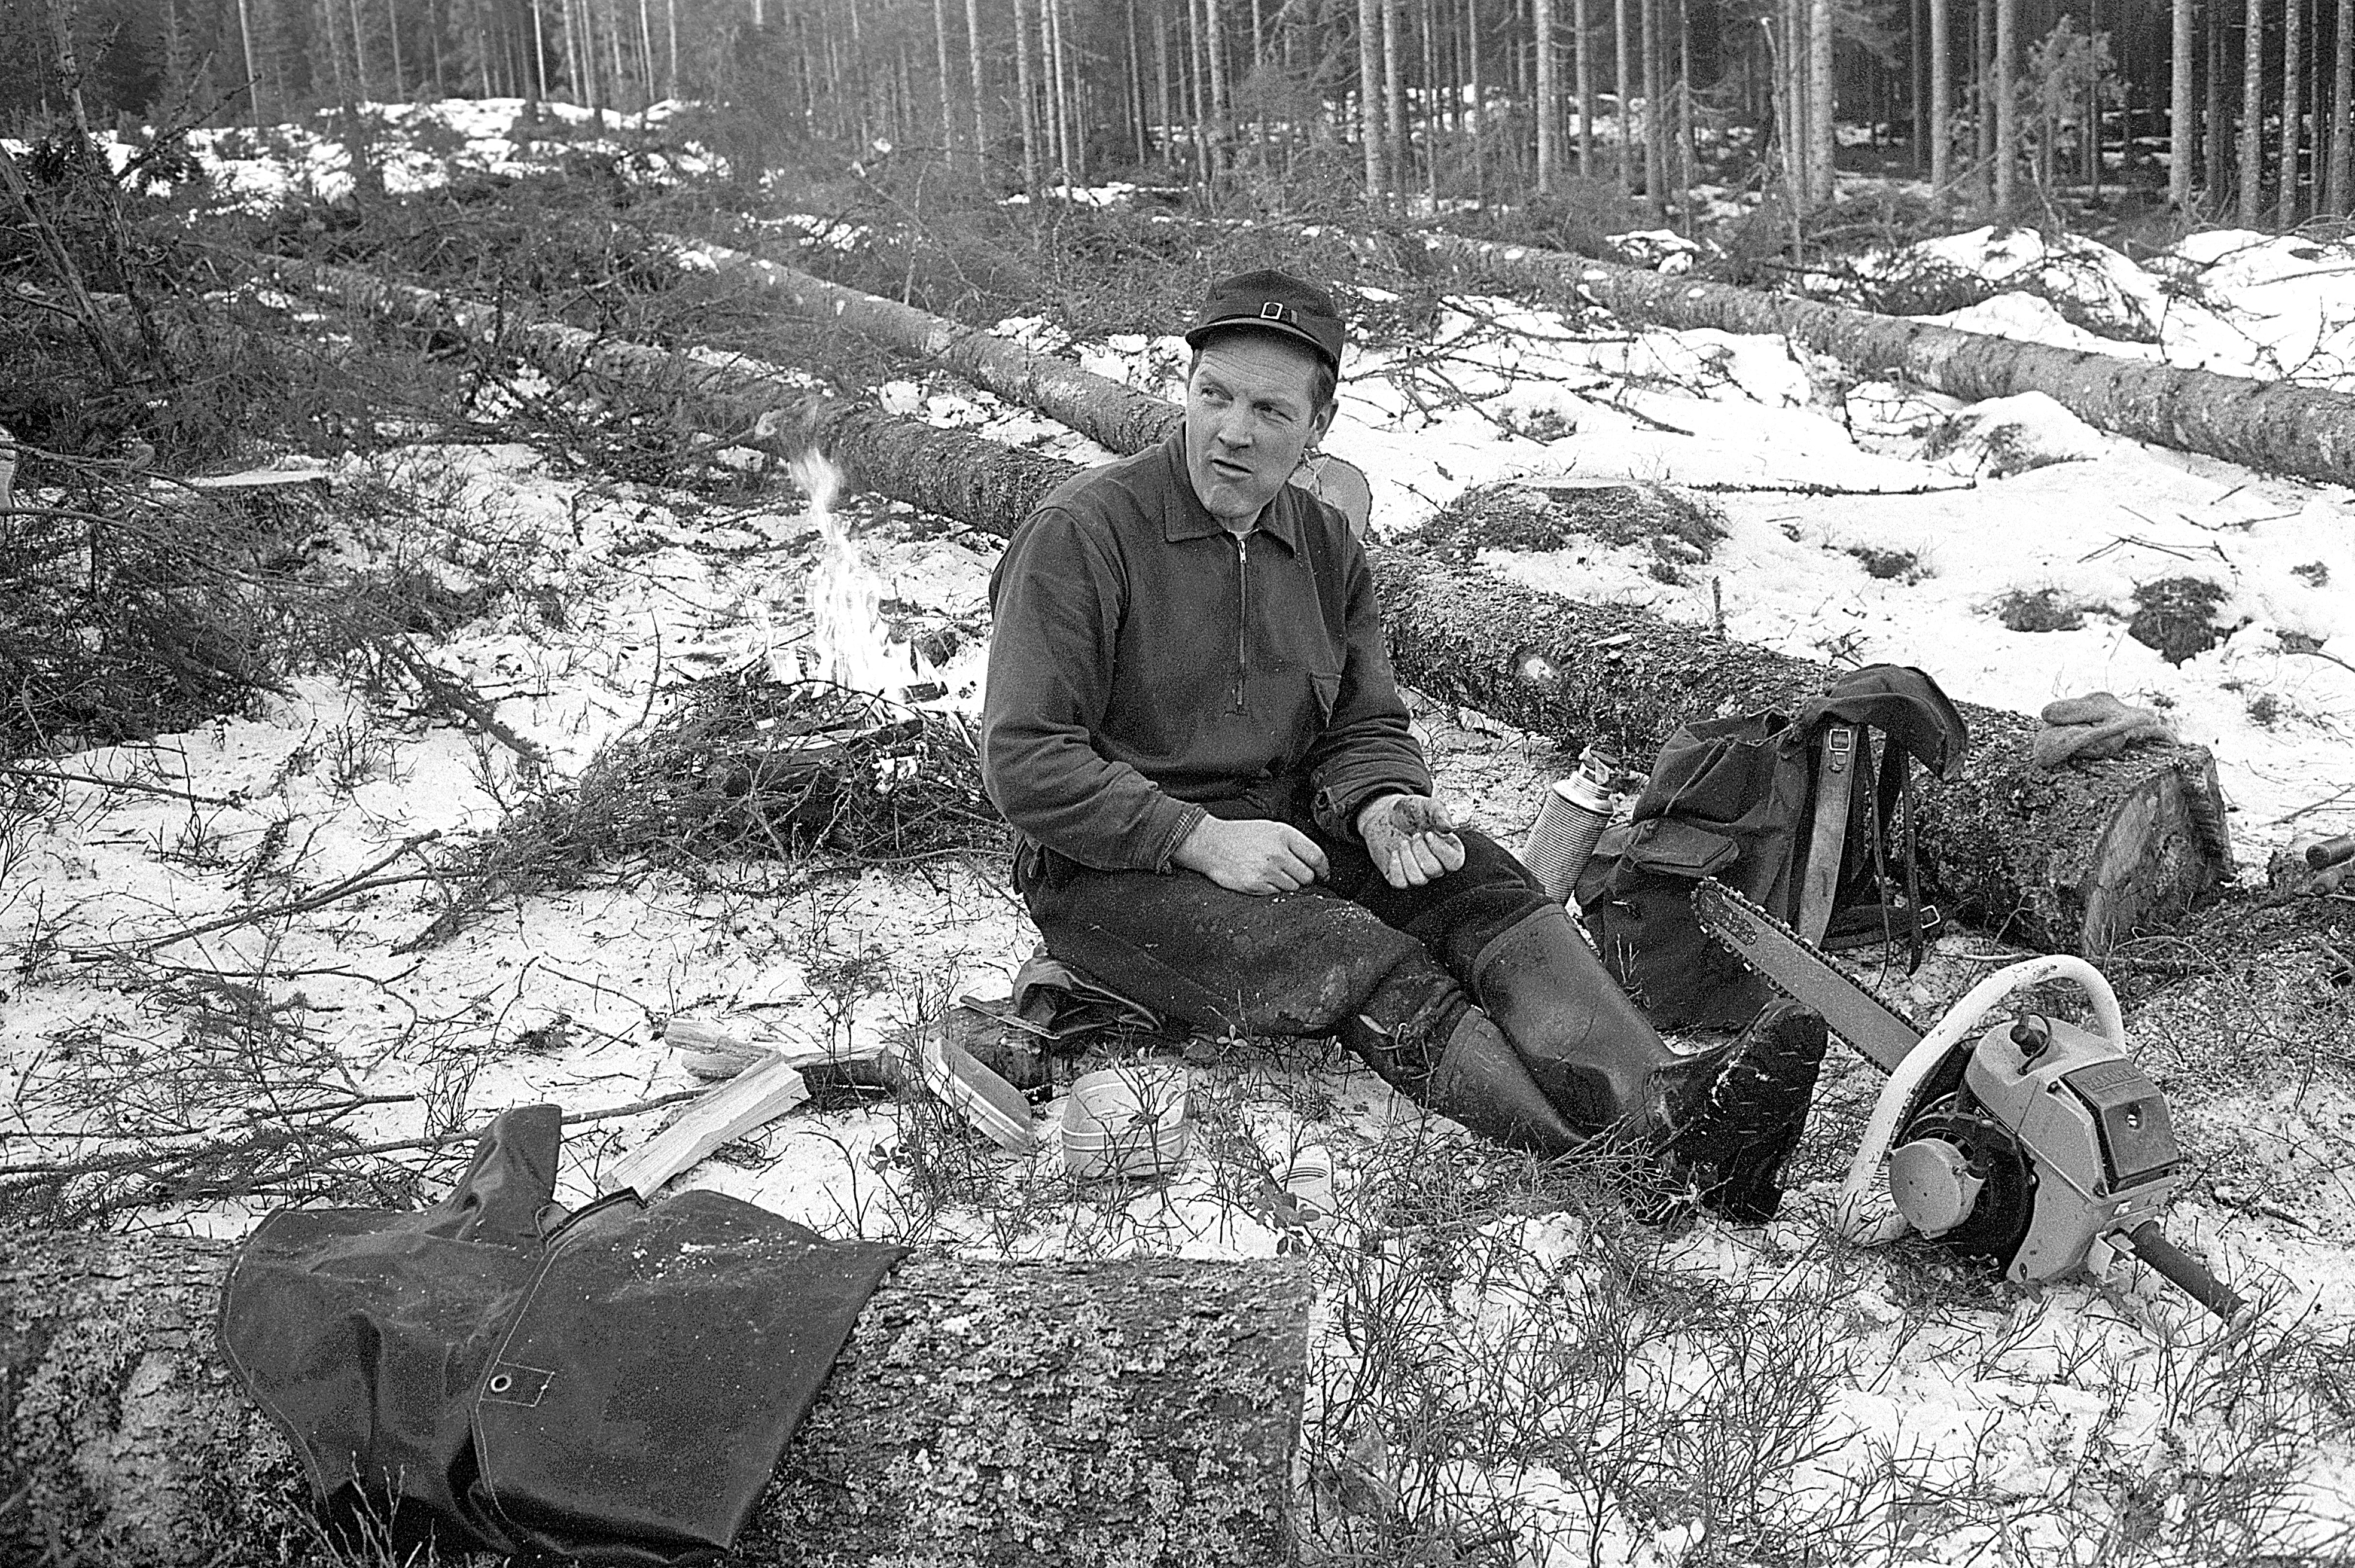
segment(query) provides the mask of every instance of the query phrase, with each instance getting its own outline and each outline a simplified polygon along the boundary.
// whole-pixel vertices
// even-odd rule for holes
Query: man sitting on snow
[[[1393,683],[1366,555],[1342,516],[1286,481],[1332,424],[1345,329],[1325,291],[1265,270],[1218,283],[1197,318],[1183,428],[1156,449],[1077,476],[1053,492],[1017,532],[996,572],[982,759],[988,793],[1021,835],[1014,878],[1052,955],[1168,1015],[1206,1029],[1282,1035],[1337,1033],[1393,1086],[1480,1133],[1547,1155],[1567,1153],[1599,1137],[1646,1154],[1667,1187],[1732,1218],[1764,1219],[1779,1202],[1778,1171],[1802,1128],[1826,1040],[1823,1021],[1791,1003],[1770,1006],[1741,1037],[1693,1055],[1670,1049],[1605,972],[1579,932],[1514,857],[1433,798],[1431,775]]]

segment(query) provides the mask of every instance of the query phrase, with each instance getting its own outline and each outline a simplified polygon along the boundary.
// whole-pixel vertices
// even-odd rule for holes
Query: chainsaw
[[[2010,965],[1979,983],[1925,1035],[1843,974],[1785,925],[1713,877],[1699,884],[1693,903],[1701,924],[1772,984],[1823,1015],[1829,1028],[1890,1075],[1844,1182],[1838,1217],[1843,1233],[1859,1242],[1883,1243],[1912,1229],[2022,1284],[2106,1273],[2121,1252],[2130,1252],[2220,1317],[2237,1323],[2250,1312],[2243,1298],[2164,1235],[2158,1218],[2180,1180],[2180,1159],[2163,1095],[2128,1055],[2116,998],[2098,970],[2073,956],[2050,955]],[[2090,998],[2100,1033],[2056,1017],[2026,1012],[2006,1024],[1983,1021],[2012,991],[2064,978]],[[1867,1212],[1884,1168],[1895,1214],[1876,1218]]]

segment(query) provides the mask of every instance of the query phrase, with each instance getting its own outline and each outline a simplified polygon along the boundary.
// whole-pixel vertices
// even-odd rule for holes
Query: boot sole
[[[1784,1192],[1778,1181],[1783,1165],[1803,1133],[1828,1036],[1824,1019],[1795,1003],[1781,1003],[1753,1022],[1742,1049],[1722,1069],[1696,1114],[1668,1138],[1664,1153],[1684,1189],[1704,1208],[1740,1223],[1761,1223],[1777,1212]]]

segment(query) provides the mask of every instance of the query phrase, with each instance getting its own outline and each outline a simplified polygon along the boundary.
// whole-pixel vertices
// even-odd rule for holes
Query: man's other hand
[[[1446,804],[1433,798],[1400,793],[1379,798],[1359,811],[1356,823],[1370,860],[1393,887],[1403,888],[1423,885],[1465,865],[1465,853]]]
[[[1326,855],[1314,841],[1288,824],[1266,820],[1228,821],[1207,816],[1199,821],[1172,858],[1174,865],[1202,874],[1222,887],[1245,894],[1264,895],[1295,891],[1323,878],[1329,869]]]

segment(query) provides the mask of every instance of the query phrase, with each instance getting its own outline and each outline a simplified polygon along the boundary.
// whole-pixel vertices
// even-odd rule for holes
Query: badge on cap
[[[1280,302],[1267,301],[1261,305],[1260,316],[1263,319],[1294,324],[1297,324],[1294,319],[1295,312]]]

